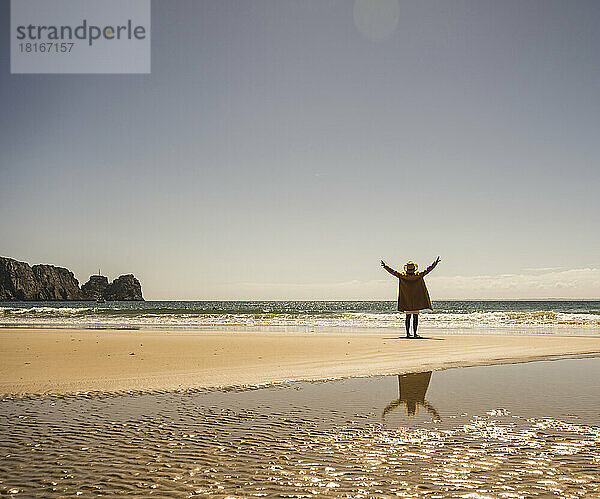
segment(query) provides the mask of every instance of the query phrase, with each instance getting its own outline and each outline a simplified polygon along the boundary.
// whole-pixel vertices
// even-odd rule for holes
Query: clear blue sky
[[[432,298],[600,297],[600,136],[600,3],[593,1],[383,1],[268,0],[174,0],[152,3],[152,75],[10,75],[8,35],[2,37],[0,56],[0,95],[2,102],[0,145],[0,254],[35,263],[51,263],[71,268],[82,282],[99,269],[112,278],[131,271],[141,279],[147,298],[228,299],[263,298],[395,299],[395,281],[378,266],[381,258],[397,269],[411,258],[423,268],[439,254],[443,261],[428,280]],[[9,31],[9,2],[1,2],[0,17],[4,34]]]

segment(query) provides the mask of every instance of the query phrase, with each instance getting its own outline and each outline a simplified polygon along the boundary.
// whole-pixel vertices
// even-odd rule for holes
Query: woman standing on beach
[[[399,278],[398,310],[406,313],[405,325],[406,329],[406,337],[410,339],[410,318],[413,317],[413,338],[421,338],[417,333],[419,309],[432,309],[431,301],[423,277],[434,269],[440,260],[439,256],[424,272],[417,272],[418,266],[410,260],[404,267],[405,272],[401,273],[391,268],[382,261],[381,262],[382,267],[391,274]]]

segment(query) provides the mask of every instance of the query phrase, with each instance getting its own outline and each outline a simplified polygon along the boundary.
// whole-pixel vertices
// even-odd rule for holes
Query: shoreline
[[[313,378],[304,378],[288,379],[245,384],[235,384],[219,386],[193,386],[182,388],[171,388],[163,389],[155,388],[149,389],[94,390],[66,392],[20,393],[6,393],[0,392],[0,401],[20,401],[40,399],[48,399],[83,398],[87,399],[126,396],[159,395],[179,393],[181,394],[221,392],[240,392],[270,388],[275,388],[297,383],[321,383],[346,380],[414,374],[430,371],[425,369],[413,370],[415,371],[359,374],[344,376],[337,376]],[[462,369],[493,366],[525,364],[539,362],[552,362],[564,360],[574,360],[596,358],[600,358],[600,352],[589,353],[553,355],[524,359],[504,359],[483,363],[459,365],[450,365],[430,370],[434,373],[453,369]]]
[[[338,378],[375,376],[463,367],[551,360],[563,357],[583,355],[600,355],[600,337],[571,335],[563,336],[536,334],[444,334],[427,332],[427,340],[408,340],[398,335],[398,331],[366,335],[358,333],[314,333],[242,332],[161,330],[0,328],[0,397],[25,397],[45,395],[109,394],[193,390],[218,390],[299,381],[314,381]]]
[[[303,325],[299,326],[279,325],[264,326],[260,325],[251,326],[247,325],[182,325],[178,326],[168,325],[123,325],[119,326],[109,325],[86,325],[24,324],[0,324],[0,332],[9,330],[20,331],[93,331],[155,332],[178,333],[228,334],[267,335],[271,334],[292,335],[296,334],[305,335],[341,334],[380,335],[397,334],[404,331],[404,323],[394,326],[361,326]],[[428,337],[435,336],[450,336],[454,335],[467,336],[471,335],[508,336],[527,336],[592,337],[600,337],[600,327],[556,325],[477,326],[465,327],[438,327],[419,324],[419,331]]]

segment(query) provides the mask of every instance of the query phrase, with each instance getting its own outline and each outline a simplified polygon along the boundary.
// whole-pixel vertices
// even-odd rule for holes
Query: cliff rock
[[[79,283],[72,272],[67,269],[50,265],[34,265],[32,268],[35,279],[39,286],[39,290],[35,300],[80,300],[84,297],[79,287]]]
[[[0,257],[0,300],[7,300],[39,301],[44,300],[77,300],[82,299],[82,294],[77,280],[69,269],[47,265],[35,265],[31,267],[27,263],[4,257]]]
[[[5,300],[31,300],[38,293],[39,287],[35,280],[32,268],[26,263],[17,261],[10,258],[0,257],[0,299]]]
[[[89,278],[88,282],[83,285],[81,289],[83,293],[85,300],[95,300],[104,299],[104,296],[106,289],[109,285],[108,278],[104,276],[100,275],[93,275]]]
[[[113,281],[105,290],[104,297],[107,300],[126,300],[128,301],[143,300],[141,285],[139,281],[131,273],[126,275],[123,275]]]
[[[118,301],[123,300],[143,300],[141,284],[132,274],[122,275],[109,284],[107,277],[98,275],[91,276],[88,282],[80,288],[79,283],[72,272],[65,268],[48,265],[36,265],[32,267],[27,263],[4,257],[0,257],[0,300],[27,301],[84,300],[97,300],[101,299]]]

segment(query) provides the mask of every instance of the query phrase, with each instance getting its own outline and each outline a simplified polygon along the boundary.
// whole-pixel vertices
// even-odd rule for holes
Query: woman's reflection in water
[[[399,396],[398,399],[392,402],[383,410],[382,419],[385,419],[386,415],[402,404],[404,404],[406,412],[408,416],[415,416],[418,412],[420,406],[424,407],[437,420],[441,419],[438,412],[430,403],[425,400],[425,396],[431,379],[432,371],[427,372],[398,375]]]

